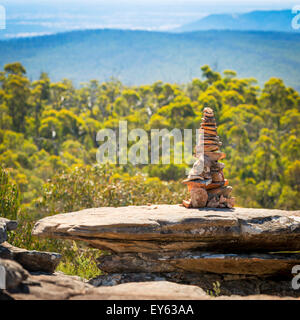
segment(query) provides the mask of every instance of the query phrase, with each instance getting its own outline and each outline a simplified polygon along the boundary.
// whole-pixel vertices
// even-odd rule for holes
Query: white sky
[[[110,4],[116,3],[131,4],[155,4],[153,3],[162,4],[197,4],[205,6],[220,5],[225,6],[239,6],[243,7],[248,5],[261,7],[262,6],[268,6],[271,8],[275,5],[289,8],[288,7],[299,4],[299,0],[287,0],[289,1],[281,0],[208,0],[145,0],[0,0],[0,4],[44,4],[67,3],[96,4],[103,4],[101,3]]]

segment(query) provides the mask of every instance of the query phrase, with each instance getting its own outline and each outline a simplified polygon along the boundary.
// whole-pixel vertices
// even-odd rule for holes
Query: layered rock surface
[[[117,287],[129,289],[134,288],[138,292],[149,286],[144,282],[160,282],[169,281],[182,285],[194,285],[201,288],[205,291],[212,290],[213,283],[221,283],[221,295],[239,295],[268,294],[298,297],[299,293],[291,288],[291,270],[294,265],[300,264],[300,254],[290,252],[300,249],[300,211],[289,211],[241,208],[229,209],[187,209],[179,205],[151,205],[147,206],[134,206],[115,208],[104,208],[90,209],[47,217],[37,222],[33,230],[35,236],[79,240],[87,242],[90,246],[106,250],[104,254],[98,259],[99,267],[105,274],[89,282],[102,289],[107,286],[114,286],[103,291],[114,297],[125,297]],[[86,295],[91,298],[96,297],[99,292]],[[150,293],[139,296],[152,298]],[[168,298],[175,299],[170,290]],[[290,253],[278,253],[281,249]],[[84,296],[76,296],[79,300]],[[129,297],[131,292],[127,291]]]
[[[41,237],[62,238],[86,241],[94,247],[109,250],[116,253],[143,252],[164,252],[182,250],[195,250],[233,253],[251,251],[263,252],[285,250],[300,250],[300,211],[291,211],[243,208],[227,209],[187,209],[179,205],[154,205],[150,206],[134,206],[115,208],[108,207],[88,209],[77,212],[56,215],[44,218],[37,222],[33,230],[33,234]]]
[[[89,245],[107,251],[98,260],[100,269],[107,273],[87,282],[75,277],[67,276],[61,273],[52,273],[59,262],[60,254],[32,251],[14,247],[6,242],[0,243],[0,265],[4,266],[8,274],[6,285],[8,289],[0,291],[0,299],[163,299],[240,299],[244,296],[248,299],[298,298],[300,293],[291,288],[291,270],[294,265],[300,264],[300,255],[296,253],[275,253],[280,250],[291,251],[300,249],[300,211],[289,211],[239,208],[231,209],[187,209],[179,205],[155,205],[151,206],[134,206],[118,208],[98,208],[47,217],[37,222],[32,233],[38,236],[87,241]],[[220,283],[220,291],[217,298],[208,295],[208,290],[212,292],[215,283]],[[17,224],[2,220],[3,230],[15,228]]]
[[[199,283],[191,284],[174,283],[174,274],[170,274],[163,277],[153,277],[153,273],[149,275],[146,282],[147,276],[139,273],[140,279],[134,278],[137,282],[130,278],[135,274],[125,275],[121,276],[130,281],[119,281],[112,286],[107,283],[103,286],[97,287],[93,284],[88,283],[75,276],[68,276],[59,272],[52,274],[30,274],[17,263],[11,260],[0,260],[1,264],[6,266],[7,274],[7,290],[0,290],[0,300],[68,300],[156,300],[216,300],[255,299],[267,300],[272,299],[296,299],[291,296],[286,283],[274,284],[281,289],[282,297],[274,296],[268,288],[262,288],[264,294],[260,294],[259,290],[250,291],[250,295],[244,296],[238,294],[243,291],[231,289],[235,286],[229,284],[230,292],[235,292],[232,296],[223,295],[227,293],[226,288],[221,290],[220,296],[210,296],[206,290],[200,288]],[[211,289],[211,281],[212,279],[201,278],[210,282],[207,288]],[[195,279],[192,273],[190,279]],[[255,283],[256,288],[259,284]],[[173,278],[170,282],[171,276]]]
[[[116,255],[106,255],[99,258],[99,268],[105,272],[122,273],[120,272],[133,273],[140,273],[155,272],[159,273],[174,272],[203,273],[230,274],[265,276],[276,275],[281,276],[290,275],[294,265],[300,265],[300,254],[286,255],[288,254],[224,254],[208,253],[196,251],[179,251],[181,252],[159,253],[140,253]]]

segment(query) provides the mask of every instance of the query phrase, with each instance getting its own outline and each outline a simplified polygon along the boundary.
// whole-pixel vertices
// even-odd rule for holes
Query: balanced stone
[[[219,147],[216,145],[214,145],[210,144],[212,145],[204,145],[204,151],[214,151],[219,150]]]
[[[191,202],[193,207],[205,207],[206,203],[207,203],[208,197],[207,191],[203,188],[195,188],[191,190]]]
[[[226,157],[225,153],[221,152],[207,152],[205,153],[212,161],[216,161],[224,159]]]
[[[204,141],[204,144],[208,144],[208,145],[212,144],[217,145],[221,145],[221,143],[216,140],[212,140],[208,139]]]

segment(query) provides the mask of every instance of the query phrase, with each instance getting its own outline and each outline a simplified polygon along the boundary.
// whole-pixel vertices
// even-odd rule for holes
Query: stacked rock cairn
[[[203,111],[203,116],[200,129],[202,129],[204,139],[203,140],[199,139],[199,143],[196,147],[196,158],[198,158],[190,171],[187,179],[182,182],[187,185],[191,197],[189,201],[184,200],[183,205],[188,208],[200,208],[204,207],[219,208],[232,208],[234,205],[234,198],[231,197],[232,187],[228,186],[228,182],[224,177],[223,171],[224,167],[223,163],[217,161],[225,158],[225,154],[219,150],[222,144],[217,133],[217,129],[216,122],[213,110],[210,108],[205,108]],[[201,156],[201,150],[204,150],[204,156]],[[202,147],[201,144],[204,140],[204,145]]]

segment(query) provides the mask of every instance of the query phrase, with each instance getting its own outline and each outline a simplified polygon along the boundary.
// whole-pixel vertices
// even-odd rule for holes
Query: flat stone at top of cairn
[[[234,198],[229,195],[231,195],[232,187],[228,185],[228,181],[225,179],[223,174],[224,164],[217,161],[225,158],[225,154],[219,151],[222,144],[217,133],[217,128],[213,110],[210,108],[204,108],[202,122],[200,127],[204,133],[204,155],[203,159],[198,156],[197,151],[200,146],[196,146],[196,156],[198,159],[194,164],[187,179],[182,182],[187,184],[190,192],[191,199],[187,201],[183,200],[183,205],[188,208],[199,208],[203,207],[220,208],[232,208],[234,205]]]

